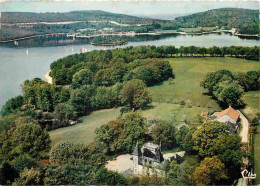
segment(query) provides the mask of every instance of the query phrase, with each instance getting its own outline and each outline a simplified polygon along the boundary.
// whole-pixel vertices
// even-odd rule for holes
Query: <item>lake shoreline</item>
[[[33,38],[37,38],[47,36],[57,36],[66,35],[67,38],[91,38],[109,36],[130,36],[132,37],[142,35],[156,35],[171,34],[190,35],[202,35],[207,34],[222,33],[222,32],[226,33],[230,33],[235,36],[240,37],[238,36],[247,37],[251,37],[260,38],[260,36],[258,35],[243,34],[233,33],[232,31],[226,30],[222,30],[220,31],[211,31],[198,33],[180,32],[173,31],[167,32],[159,32],[141,33],[123,33],[105,34],[101,34],[86,36],[75,36],[74,34],[62,33],[45,34],[39,35],[35,35],[23,37],[2,41],[0,41],[0,43],[7,43],[12,42],[29,39]]]

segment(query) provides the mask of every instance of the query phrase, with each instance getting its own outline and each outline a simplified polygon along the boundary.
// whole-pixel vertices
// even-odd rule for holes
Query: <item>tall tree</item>
[[[229,134],[230,134],[229,129],[229,125],[225,124],[226,123],[221,123],[217,121],[207,121],[201,125],[201,127],[196,130],[193,135],[192,138],[194,141],[194,149],[198,151],[198,155],[202,158],[215,155],[215,146],[214,148],[215,143],[215,139],[217,139],[220,135]]]
[[[222,182],[227,179],[226,171],[225,166],[218,158],[217,156],[213,156],[212,158],[208,157],[207,157],[201,162],[200,166],[195,169],[194,176],[195,183],[198,185],[209,185],[225,183],[226,182]]]
[[[143,107],[152,101],[150,97],[147,89],[145,84],[144,84],[142,80],[139,80],[135,79],[126,83],[123,88],[121,93],[122,97],[122,101],[126,104],[130,106],[131,108],[136,109]]]

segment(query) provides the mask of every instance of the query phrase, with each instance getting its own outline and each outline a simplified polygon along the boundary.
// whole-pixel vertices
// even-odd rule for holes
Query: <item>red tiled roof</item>
[[[228,115],[235,120],[237,120],[238,119],[240,114],[238,113],[240,112],[238,112],[230,106],[228,106],[230,107],[224,110],[218,114],[217,118],[219,118],[227,114]]]

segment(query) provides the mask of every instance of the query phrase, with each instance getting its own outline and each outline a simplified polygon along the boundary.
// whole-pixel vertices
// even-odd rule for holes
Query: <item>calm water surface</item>
[[[53,61],[71,54],[73,49],[75,53],[79,53],[83,47],[89,51],[97,49],[104,49],[104,47],[90,45],[90,40],[80,40],[72,41],[74,40],[43,41],[33,40],[19,42],[19,47],[14,47],[13,43],[6,45],[0,45],[0,109],[8,99],[21,94],[21,85],[24,80],[38,77],[44,79],[44,74],[50,70],[50,65]],[[196,36],[186,35],[175,35],[153,36],[138,36],[134,38],[128,38],[128,44],[120,47],[132,46],[149,45],[161,46],[162,45],[173,45],[177,47],[184,46],[192,46],[190,45],[205,47],[217,46],[221,47],[228,46],[259,46],[259,41],[255,39],[242,39],[238,37],[223,33],[219,35],[213,34]],[[25,53],[28,48],[28,55]],[[109,49],[114,47],[105,47]]]

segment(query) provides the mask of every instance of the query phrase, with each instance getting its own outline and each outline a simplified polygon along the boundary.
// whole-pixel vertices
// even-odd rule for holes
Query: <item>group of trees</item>
[[[51,64],[51,75],[55,84],[62,85],[70,84],[73,79],[73,75],[77,72],[82,69],[88,69],[92,72],[94,76],[92,81],[97,84],[110,85],[118,81],[119,77],[120,79],[127,78],[125,75],[132,71],[136,68],[149,63],[151,67],[158,71],[158,66],[156,67],[154,62],[148,59],[146,58],[162,58],[182,56],[210,56],[214,57],[219,56],[228,56],[248,59],[255,60],[259,60],[259,47],[249,47],[233,46],[220,48],[215,46],[208,48],[191,46],[187,47],[183,47],[177,48],[173,46],[140,46],[138,47],[129,47],[122,49],[109,50],[93,51],[87,53],[77,54],[65,57],[56,61]],[[137,60],[135,59],[147,59],[143,61]]]
[[[80,184],[78,185],[87,184],[93,184],[97,185],[100,184],[115,185],[119,184],[122,185],[126,184],[126,179],[121,174],[107,170],[104,166],[107,159],[101,149],[97,147],[94,143],[89,145],[79,144],[75,144],[68,142],[61,142],[52,148],[49,155],[48,153],[50,149],[50,137],[46,130],[42,130],[40,126],[36,124],[31,123],[27,124],[23,124],[9,129],[1,133],[0,144],[0,184],[32,185],[51,185]]]
[[[52,64],[52,73],[55,84],[50,84],[38,78],[25,81],[22,87],[23,95],[8,100],[6,104],[1,111],[1,116],[6,116],[12,113],[25,112],[34,119],[38,120],[44,129],[46,126],[48,130],[66,126],[72,121],[77,119],[79,116],[88,114],[95,110],[111,108],[124,105],[135,110],[144,107],[151,102],[151,98],[146,87],[153,85],[174,76],[171,66],[168,61],[160,59],[148,59],[136,60],[128,63],[107,61],[94,63],[95,62],[86,62],[76,63],[81,60],[80,55],[76,54],[75,56],[70,56]],[[112,51],[105,51],[104,55],[111,59],[112,55]],[[35,111],[29,113],[28,110]],[[69,86],[62,86],[65,84]]]
[[[196,130],[192,137],[193,142],[194,144],[193,148],[197,151],[200,159],[204,159],[201,163],[199,167],[195,170],[194,175],[195,182],[198,184],[221,184],[228,183],[228,181],[231,181],[239,176],[240,176],[240,168],[242,164],[242,160],[243,154],[241,151],[241,139],[238,134],[234,134],[229,132],[229,126],[224,123],[222,123],[215,121],[209,121],[204,123],[201,127]]]
[[[8,130],[1,132],[0,145],[0,179],[1,184],[9,184],[13,182],[15,178],[17,178],[22,173],[24,169],[29,169],[32,167],[37,165],[38,161],[44,158],[48,157],[48,152],[50,148],[50,138],[48,133],[46,130],[42,130],[40,126],[36,124],[32,123],[23,124],[12,127]]]
[[[195,131],[195,128],[190,128],[186,126],[182,126],[181,128],[177,129],[173,123],[159,120],[151,121],[147,122],[145,118],[141,116],[138,112],[130,112],[123,115],[119,118],[115,120],[111,121],[95,130],[96,136],[96,142],[104,149],[107,154],[131,153],[134,149],[137,142],[141,145],[148,141],[152,141],[157,144],[161,144],[163,150],[171,149],[175,147],[187,151],[187,153],[193,153],[192,135]]]
[[[215,72],[213,72],[208,74],[205,79],[201,82],[201,84],[204,88],[208,89],[209,93],[217,99],[222,105],[226,106],[230,105],[234,107],[240,107],[244,106],[245,102],[244,104],[242,97],[244,93],[244,91],[248,91],[259,90],[260,84],[260,79],[259,81],[260,73],[260,72],[256,71],[249,71],[246,73],[236,73],[232,74],[231,71],[227,70],[219,70]]]

